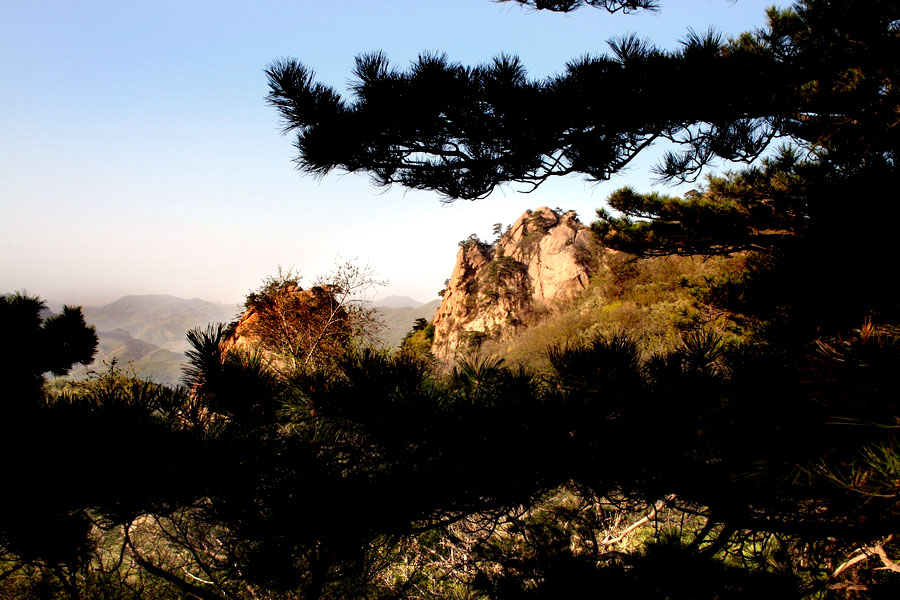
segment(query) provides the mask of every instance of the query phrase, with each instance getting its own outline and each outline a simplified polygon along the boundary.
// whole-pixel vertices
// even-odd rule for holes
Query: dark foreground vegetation
[[[4,596],[35,597],[557,597],[579,591],[678,598],[823,596],[838,583],[888,595],[897,593],[896,573],[876,570],[897,555],[887,536],[898,528],[896,429],[900,336],[870,324],[848,337],[820,340],[816,349],[791,357],[771,346],[724,346],[715,335],[688,334],[680,348],[642,360],[639,348],[624,337],[600,338],[587,347],[548,350],[551,369],[541,375],[505,368],[493,359],[464,361],[447,376],[437,376],[418,359],[350,349],[327,369],[274,373],[256,356],[222,353],[223,327],[194,332],[188,389],[173,390],[109,374],[73,392],[44,396],[33,373],[44,366],[23,364],[15,388],[23,402],[4,421],[3,438],[15,453],[6,470],[15,486],[3,497]],[[840,564],[859,555],[860,546],[877,556],[832,578]],[[36,359],[59,351],[62,340],[47,340],[30,355]],[[35,308],[36,302],[16,296],[5,300],[5,311]]]
[[[745,269],[710,284],[709,302],[753,321],[746,337],[728,342],[706,329],[686,333],[680,343],[650,352],[625,334],[600,336],[579,346],[548,348],[543,372],[508,368],[491,358],[472,358],[443,376],[409,353],[379,354],[348,344],[304,368],[270,370],[265,354],[225,352],[223,326],[194,332],[185,389],[174,390],[109,375],[73,392],[50,394],[42,376],[90,359],[95,341],[76,309],[44,321],[35,300],[11,295],[0,302],[2,322],[14,325],[14,342],[4,348],[6,485],[0,517],[0,595],[26,597],[371,598],[410,597],[511,598],[580,596],[678,598],[895,598],[900,590],[900,439],[900,317],[890,274],[896,254],[900,9],[894,1],[804,0],[791,9],[769,11],[770,26],[730,41],[690,34],[679,52],[662,52],[632,38],[614,44],[614,56],[577,60],[558,79],[531,83],[513,58],[471,70],[426,56],[408,74],[391,70],[380,55],[360,59],[353,104],[315,82],[306,66],[288,60],[271,67],[272,101],[298,134],[299,166],[308,171],[367,170],[379,181],[437,190],[452,198],[478,198],[506,180],[538,184],[549,176],[575,172],[602,179],[657,138],[677,143],[660,169],[670,177],[689,177],[716,157],[749,161],[780,137],[790,143],[755,167],[717,177],[682,199],[620,190],[593,228],[604,243],[642,256],[747,253]],[[647,2],[521,2],[536,8],[637,8]]]

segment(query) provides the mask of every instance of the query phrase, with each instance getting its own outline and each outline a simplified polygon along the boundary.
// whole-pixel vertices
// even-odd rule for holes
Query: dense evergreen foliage
[[[849,339],[835,340],[793,365],[782,356],[741,346],[726,348],[715,335],[693,333],[675,350],[647,358],[625,337],[601,338],[585,347],[550,349],[551,370],[540,376],[486,359],[467,361],[442,377],[414,358],[365,352],[346,354],[336,371],[301,372],[289,377],[266,369],[251,357],[222,352],[222,327],[192,333],[191,394],[121,379],[114,373],[75,394],[46,399],[15,425],[29,431],[31,450],[17,467],[45,474],[41,486],[24,488],[2,516],[3,546],[12,569],[30,573],[30,585],[46,580],[74,598],[96,587],[121,597],[141,597],[145,588],[206,598],[257,596],[338,597],[402,595],[414,586],[439,597],[458,584],[471,596],[514,597],[572,592],[587,584],[679,597],[712,597],[723,590],[747,599],[764,592],[793,596],[825,589],[825,561],[849,555],[853,546],[897,529],[895,424],[900,337],[869,326]],[[600,499],[682,515],[682,526],[650,546],[622,554],[596,536],[615,529],[602,522],[579,525],[595,542],[577,550],[564,524],[567,505],[545,500],[565,488],[601,507]],[[404,572],[400,566],[460,541],[459,524],[469,524],[468,558],[458,565],[437,562]],[[472,519],[506,533],[504,538],[471,534]],[[704,582],[689,586],[671,570],[678,566]],[[743,552],[744,563],[720,559],[720,551]]]
[[[382,53],[360,56],[354,71],[353,100],[344,100],[334,89],[316,82],[311,68],[295,60],[282,60],[269,66],[270,102],[283,116],[286,131],[296,131],[297,164],[304,173],[323,174],[335,169],[368,172],[379,185],[398,183],[412,188],[436,190],[450,199],[484,197],[502,182],[519,182],[536,186],[551,176],[580,173],[599,181],[624,168],[635,156],[657,140],[668,140],[678,145],[660,167],[666,178],[692,178],[713,159],[750,160],[760,156],[775,138],[790,138],[817,155],[824,150],[844,156],[843,164],[852,165],[863,157],[894,156],[898,147],[896,117],[898,66],[897,5],[893,1],[808,0],[786,10],[770,9],[768,28],[726,41],[715,33],[688,33],[679,51],[663,51],[633,36],[611,42],[612,55],[588,56],[569,62],[564,73],[542,81],[530,80],[517,57],[501,56],[488,64],[467,68],[439,54],[425,54],[406,72],[392,68]],[[539,9],[554,4],[537,2]]]

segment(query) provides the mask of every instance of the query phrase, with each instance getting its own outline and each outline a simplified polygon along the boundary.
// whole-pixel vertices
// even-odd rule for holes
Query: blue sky
[[[295,57],[315,69],[319,80],[345,91],[356,54],[384,49],[393,63],[403,67],[423,51],[443,50],[453,60],[469,64],[485,62],[501,52],[519,54],[534,79],[559,72],[570,58],[605,51],[608,38],[632,32],[672,49],[690,28],[703,32],[711,25],[728,36],[763,25],[767,0],[665,0],[659,14],[611,15],[591,8],[564,15],[523,10],[514,4],[475,0],[351,0],[330,4],[302,0],[282,1],[29,2],[9,0],[0,7],[0,292],[24,290],[58,302],[100,304],[126,294],[158,293],[236,303],[280,265],[312,277],[329,271],[339,258],[369,263],[390,284],[375,295],[400,294],[431,301],[452,269],[458,241],[474,232],[488,239],[494,222],[511,223],[526,209],[545,205],[577,210],[586,224],[611,191],[626,184],[647,190],[653,182],[649,156],[624,175],[596,185],[575,176],[551,182],[529,195],[505,187],[485,200],[442,206],[435,193],[374,189],[365,176],[337,174],[316,181],[293,170],[291,139],[281,135],[277,113],[263,102],[267,89],[263,68],[277,57]]]

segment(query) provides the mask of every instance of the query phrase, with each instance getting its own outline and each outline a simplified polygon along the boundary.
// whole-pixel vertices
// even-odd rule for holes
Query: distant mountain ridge
[[[129,295],[100,307],[87,307],[83,309],[87,323],[95,326],[98,331],[113,331],[120,329],[130,334],[133,338],[147,342],[176,353],[182,353],[190,348],[185,337],[187,331],[195,327],[204,327],[210,323],[233,321],[238,313],[240,306],[209,302],[198,298],[185,299],[167,295]]]
[[[119,368],[132,368],[137,377],[168,385],[181,384],[182,369],[187,360],[185,353],[189,348],[186,338],[187,331],[195,327],[204,327],[211,323],[232,321],[237,313],[239,306],[206,301],[198,298],[185,299],[167,295],[126,295],[113,302],[97,307],[82,307],[86,322],[96,328],[99,342],[93,363],[73,370],[68,376],[78,379],[88,376],[89,371],[103,372],[114,359]],[[49,302],[50,307],[62,306],[58,303]]]
[[[378,308],[409,308],[416,309],[422,307],[425,303],[420,302],[410,297],[406,296],[392,295],[372,302],[372,306]]]
[[[441,303],[439,298],[426,304],[422,304],[416,307],[408,307],[392,308],[376,306],[379,320],[384,324],[384,328],[380,333],[379,338],[382,344],[391,349],[398,348],[403,339],[418,318],[424,318],[429,321],[433,319]]]

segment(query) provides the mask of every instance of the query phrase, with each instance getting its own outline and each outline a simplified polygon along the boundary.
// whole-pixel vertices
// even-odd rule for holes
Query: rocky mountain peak
[[[432,351],[439,360],[449,361],[459,352],[476,347],[488,337],[503,338],[514,334],[516,329],[533,318],[535,311],[557,301],[576,295],[588,285],[591,275],[601,266],[603,250],[594,238],[590,229],[581,223],[574,211],[565,212],[543,207],[523,213],[492,245],[473,237],[461,242],[454,268],[443,294],[442,302],[434,318],[435,336]]]

